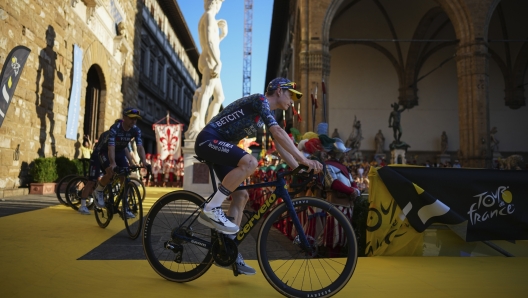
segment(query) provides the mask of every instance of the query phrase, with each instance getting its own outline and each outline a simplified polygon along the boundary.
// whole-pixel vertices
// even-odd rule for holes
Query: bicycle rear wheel
[[[123,199],[121,202],[122,206],[121,210],[127,232],[131,239],[135,239],[139,236],[142,226],[143,215],[143,211],[140,192],[135,182],[129,181],[125,187],[123,194],[122,193]],[[135,216],[133,217],[127,216],[127,211],[129,211]]]
[[[212,243],[213,237],[213,231],[196,220],[200,210],[193,214],[203,203],[204,199],[196,193],[185,191],[174,191],[163,196],[154,203],[145,219],[143,230],[143,248],[147,259],[151,266],[159,275],[168,280],[179,282],[185,282],[193,280],[204,274],[212,265],[213,259],[210,249],[184,240],[176,236],[180,235],[184,237],[192,237]]]
[[[349,219],[338,209],[332,205],[320,199],[304,197],[292,200],[297,214],[300,220],[310,245],[310,251],[302,249],[291,217],[285,204],[281,204],[269,214],[261,227],[257,241],[257,254],[260,267],[266,279],[280,293],[289,297],[329,297],[335,294],[343,288],[351,278],[357,264],[357,244],[355,235]]]
[[[68,183],[74,178],[79,176],[75,174],[71,174],[64,177],[57,183],[56,191],[56,195],[58,200],[61,204],[69,206],[69,205],[66,200],[65,195]]]
[[[68,183],[65,192],[65,199],[68,205],[74,210],[78,210],[81,204],[81,199],[82,193],[87,181],[88,181],[86,177],[77,176],[72,178]]]

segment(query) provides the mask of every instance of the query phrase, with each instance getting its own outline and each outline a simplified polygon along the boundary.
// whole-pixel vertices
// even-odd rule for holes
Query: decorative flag
[[[295,108],[293,104],[292,107],[292,108],[294,116],[297,116],[297,121],[300,122],[302,121],[302,119],[299,113]]]
[[[326,103],[326,90],[324,80],[322,81],[323,103],[323,119],[325,123],[327,122],[326,109],[327,104]]]
[[[181,138],[183,126],[182,124],[154,124],[153,127],[155,132],[157,145],[157,151],[161,160],[165,160],[169,155],[172,155],[174,160],[177,160],[181,155]]]
[[[5,117],[22,72],[28,57],[31,50],[24,46],[18,46],[13,48],[7,56],[0,74],[0,128],[5,118]]]

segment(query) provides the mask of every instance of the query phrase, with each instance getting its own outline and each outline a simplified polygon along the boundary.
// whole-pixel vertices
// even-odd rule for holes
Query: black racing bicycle
[[[130,174],[141,167],[135,167],[117,168],[113,169],[115,174],[110,183],[105,187],[104,191],[105,207],[101,208],[94,205],[94,210],[96,221],[101,228],[106,228],[112,219],[114,214],[119,214],[124,221],[127,232],[131,239],[136,239],[139,235],[141,230],[143,218],[142,196],[136,182],[130,179]]]
[[[279,172],[275,181],[238,187],[244,189],[273,186],[275,190],[240,228],[233,241],[215,230],[201,224],[197,219],[205,203],[211,200],[212,195],[206,200],[194,192],[182,190],[169,193],[159,198],[149,211],[143,226],[143,248],[147,259],[151,266],[158,274],[166,279],[177,282],[188,282],[202,276],[214,262],[221,266],[231,266],[235,277],[238,273],[235,263],[238,252],[238,245],[247,238],[250,234],[256,238],[257,259],[261,270],[268,282],[280,293],[289,297],[329,297],[339,292],[351,278],[357,263],[357,242],[351,223],[343,213],[334,206],[322,199],[310,197],[290,198],[307,188],[315,179],[314,174],[300,171],[303,167],[299,167],[292,172]],[[212,162],[198,159],[208,165],[214,192],[217,190]],[[287,186],[285,176],[291,176],[293,181]],[[258,227],[258,234],[251,232]]]

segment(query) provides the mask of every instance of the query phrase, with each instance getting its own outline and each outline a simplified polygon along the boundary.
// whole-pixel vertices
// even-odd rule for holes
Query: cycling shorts
[[[195,144],[195,153],[201,158],[214,163],[214,171],[221,182],[229,172],[238,166],[240,159],[248,153],[236,145],[223,140],[221,136],[212,129],[204,128],[197,136]]]
[[[108,156],[108,152],[94,151],[91,156],[90,161],[89,175],[89,179],[93,181],[97,181],[104,169],[105,172],[110,165]],[[128,161],[124,152],[115,152],[115,162],[118,167],[129,167]]]

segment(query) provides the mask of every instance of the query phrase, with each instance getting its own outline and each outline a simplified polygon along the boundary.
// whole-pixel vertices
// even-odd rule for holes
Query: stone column
[[[478,38],[474,41],[461,41],[460,45],[457,50],[457,66],[458,82],[459,112],[460,148],[462,166],[467,167],[475,167],[482,168],[488,166],[491,159],[491,155],[489,135],[489,84],[488,69],[489,63],[488,44],[483,40]]]
[[[300,129],[301,133],[308,131],[316,131],[316,126],[324,120],[323,98],[322,81],[325,81],[327,96],[327,115],[328,111],[329,89],[328,80],[330,65],[330,57],[328,44],[324,44],[322,36],[323,24],[327,10],[332,1],[328,0],[312,1],[302,0],[300,5],[301,41],[301,49],[298,59],[300,59],[300,81],[298,82],[304,95],[301,101],[301,111],[303,120]],[[318,85],[318,108],[316,109],[315,124],[314,128],[313,121],[311,94],[315,89]]]

